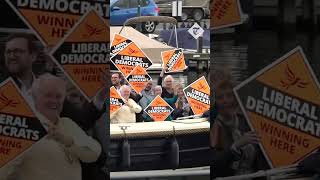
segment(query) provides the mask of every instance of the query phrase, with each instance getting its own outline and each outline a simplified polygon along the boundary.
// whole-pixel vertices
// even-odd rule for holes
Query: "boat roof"
[[[121,33],[121,35],[126,37],[130,39],[137,44],[151,61],[155,64],[162,64],[161,56],[161,52],[174,49],[174,47],[166,45],[162,43],[150,38],[133,28],[126,25]],[[110,28],[110,32],[111,42],[113,39],[114,35],[119,33],[122,27],[120,26],[111,26]]]

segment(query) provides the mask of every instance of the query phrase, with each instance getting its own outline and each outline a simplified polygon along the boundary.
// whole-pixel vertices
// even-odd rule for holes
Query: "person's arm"
[[[163,77],[160,76],[158,79],[157,84],[158,85],[162,86],[162,81]]]
[[[67,150],[73,154],[80,160],[85,163],[89,163],[97,161],[98,158],[101,153],[102,150],[100,145],[97,141],[90,137],[74,122],[71,119],[67,118],[60,118],[63,127],[52,124],[49,124],[49,128],[48,133],[50,138],[52,138],[66,147]]]
[[[98,142],[89,136],[79,127],[73,122],[70,120],[65,120],[68,122],[64,124],[66,124],[68,128],[68,130],[70,129],[73,140],[72,144],[70,144],[67,148],[73,153],[82,161],[86,163],[88,163],[95,162],[98,158],[102,151],[101,146]]]
[[[134,91],[130,92],[130,94],[129,98],[133,99],[136,103],[138,103],[142,97],[142,95],[138,94],[133,90]]]
[[[136,102],[131,99],[129,99],[129,102],[128,100],[127,104],[131,111],[136,113],[140,113],[142,110],[141,106],[136,103]]]
[[[163,68],[158,79],[157,85],[158,85],[162,86],[162,82],[165,71],[165,68]]]
[[[210,131],[210,138],[211,154],[210,159],[211,163],[214,167],[214,172],[212,175],[215,177],[231,176],[233,173],[231,167],[232,163],[237,159],[238,159],[232,151],[231,147],[228,148],[220,147],[221,145],[220,143],[222,139],[220,130],[221,131],[222,130],[220,126],[216,123],[214,123],[211,128]]]
[[[147,97],[144,96],[144,97],[140,99],[139,104],[140,105],[142,109],[148,106],[148,101]]]
[[[24,155],[23,155],[18,158],[12,161],[6,165],[4,167],[0,168],[0,180],[19,179],[16,177],[19,170],[19,165],[20,167],[23,161]]]

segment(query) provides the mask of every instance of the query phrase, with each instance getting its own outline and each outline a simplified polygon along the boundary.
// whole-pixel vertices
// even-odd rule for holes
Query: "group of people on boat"
[[[193,115],[190,105],[188,103],[183,91],[184,87],[179,82],[175,82],[175,80],[172,75],[168,75],[164,77],[165,71],[165,67],[161,72],[156,85],[151,79],[147,84],[144,90],[141,91],[141,93],[136,93],[128,84],[120,72],[113,73],[111,77],[111,83],[117,90],[122,97],[125,103],[119,110],[115,112],[110,114],[110,123],[125,123],[146,122],[150,122],[154,121],[144,110],[157,96],[161,96],[174,110],[165,120],[168,121],[182,117]]]

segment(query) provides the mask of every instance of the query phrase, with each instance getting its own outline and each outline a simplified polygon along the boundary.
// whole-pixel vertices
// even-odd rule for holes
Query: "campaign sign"
[[[158,95],[144,110],[154,121],[163,121],[172,113],[173,109],[165,100]]]
[[[237,25],[242,23],[242,12],[240,8],[241,8],[239,0],[215,0],[211,1],[211,16],[212,16],[210,24],[213,29],[218,29],[232,26]]]
[[[125,77],[127,77],[135,67],[139,65],[143,67],[144,69],[148,69],[152,64],[152,62],[145,54],[137,44],[133,42],[129,44],[121,50],[116,54],[112,56],[110,60]],[[114,51],[115,53],[118,51]]]
[[[95,9],[99,14],[105,20],[109,18],[109,4],[107,1],[87,0],[24,0],[5,0],[19,16],[29,27],[35,31],[38,37],[44,45],[51,47],[55,46],[77,22],[82,16],[92,9]]]
[[[292,165],[297,163],[320,147],[320,93],[319,84],[301,48],[297,47],[276,61],[255,74],[240,84],[234,89],[237,99],[251,129],[261,136],[261,141],[260,145],[271,167],[278,167]]]
[[[163,63],[163,67],[167,66],[167,71],[166,69],[165,73],[174,72],[180,72],[186,69],[187,67],[186,65],[184,56],[183,51],[182,49],[173,49],[175,50],[170,50],[161,52],[162,61]]]
[[[85,15],[81,19],[70,31],[52,51],[51,54],[54,60],[57,64],[80,90],[87,100],[91,101],[95,96],[105,85],[105,81],[103,80],[109,59],[109,37],[108,26],[95,10],[91,10]]]
[[[111,114],[117,111],[121,106],[125,104],[121,96],[118,92],[114,86],[113,85],[110,89],[110,114]]]
[[[145,70],[144,68],[139,65],[135,67],[132,72],[128,75],[127,80],[127,81],[131,86],[137,93],[141,93],[142,90],[144,90],[147,84],[150,80],[152,80],[150,76]]]
[[[192,110],[193,111],[195,115],[200,115],[204,113],[206,111],[210,109],[210,88],[204,76],[203,76],[188,86],[183,90],[186,98],[190,105]]]
[[[130,44],[133,42],[128,38],[124,36],[119,34],[115,34],[111,43],[110,53],[110,57],[112,57],[117,54],[124,49]]]
[[[7,80],[0,84],[0,168],[4,167],[7,164],[12,161],[32,147],[36,143],[40,141],[47,133],[46,129],[45,129],[40,121],[37,117],[35,113],[23,97],[22,93],[11,78],[7,79]]]

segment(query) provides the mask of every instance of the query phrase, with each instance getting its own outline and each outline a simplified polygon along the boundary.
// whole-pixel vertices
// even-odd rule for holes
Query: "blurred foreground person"
[[[64,101],[66,94],[66,86],[64,80],[49,74],[43,74],[32,84],[31,92],[36,110],[43,116],[41,119],[43,124],[48,128],[48,136],[41,140],[28,151],[3,169],[0,170],[0,179],[12,180],[67,180],[81,180],[81,166],[80,161],[89,163],[97,160],[101,152],[101,147],[97,141],[86,135],[86,134],[78,125],[68,118],[64,118],[59,116],[62,110]]]
[[[229,176],[252,173],[258,170],[266,168],[265,161],[262,160],[263,156],[257,144],[260,142],[260,138],[256,133],[251,131],[244,118],[237,110],[237,103],[233,91],[233,85],[230,79],[225,79],[215,84],[216,100],[216,105],[218,112],[218,114],[211,129],[210,136],[211,146],[213,150],[213,159],[211,173],[212,178],[219,177]]]

